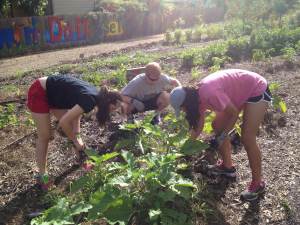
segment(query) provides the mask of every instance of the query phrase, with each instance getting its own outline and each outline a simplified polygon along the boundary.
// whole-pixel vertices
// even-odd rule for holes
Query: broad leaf
[[[209,147],[207,144],[201,141],[197,140],[188,139],[183,145],[179,151],[185,155],[193,155],[193,154],[202,152],[204,150]]]

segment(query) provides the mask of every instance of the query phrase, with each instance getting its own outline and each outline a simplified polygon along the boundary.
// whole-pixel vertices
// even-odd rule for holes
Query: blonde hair
[[[161,68],[159,64],[160,63],[154,62],[150,62],[152,63],[148,63],[145,68],[145,71],[146,75],[150,73],[153,73],[153,71],[157,72],[160,76],[161,72]]]

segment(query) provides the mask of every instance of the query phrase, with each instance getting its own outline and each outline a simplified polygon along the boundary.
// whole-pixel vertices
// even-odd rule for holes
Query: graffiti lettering
[[[14,38],[14,34],[13,29],[9,28],[5,28],[0,30],[0,48],[3,48],[5,44],[7,48],[11,48],[13,46]]]
[[[121,24],[117,21],[110,21],[108,24],[108,31],[107,36],[115,36],[122,35],[123,33],[123,28]]]

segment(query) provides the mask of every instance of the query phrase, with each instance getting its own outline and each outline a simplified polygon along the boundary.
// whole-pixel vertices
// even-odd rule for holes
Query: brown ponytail
[[[198,94],[197,89],[196,89],[192,87],[184,87],[185,93],[186,91],[186,96],[184,101],[182,105],[186,110],[186,118],[189,124],[191,130],[192,129],[196,129],[198,126],[200,118],[199,105],[199,98]]]
[[[106,86],[102,87],[101,88],[97,97],[97,104],[98,110],[96,114],[96,117],[100,126],[104,126],[110,119],[110,113],[109,108],[110,104],[117,104],[118,101],[122,101],[122,98],[119,92],[115,91],[109,91]]]

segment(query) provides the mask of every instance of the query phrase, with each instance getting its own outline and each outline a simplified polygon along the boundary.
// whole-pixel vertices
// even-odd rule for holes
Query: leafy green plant
[[[286,104],[280,96],[276,95],[275,91],[281,86],[277,83],[271,83],[269,86],[269,88],[272,93],[272,104],[275,109],[277,109],[281,110],[281,112],[285,113],[287,111],[287,107]]]
[[[283,53],[282,57],[286,62],[291,63],[295,62],[296,58],[295,60],[296,54],[296,50],[294,48],[290,47],[285,47],[287,48],[282,49],[282,53]]]
[[[250,54],[249,47],[250,49],[249,42],[250,42],[249,37],[240,37],[242,38],[233,39],[229,39],[227,43],[228,47],[226,54],[229,57],[235,61],[239,61],[243,58],[242,57],[246,58],[250,56]]]
[[[183,31],[179,29],[177,29],[177,31],[176,29],[174,33],[175,43],[179,45],[180,44],[182,44],[184,40],[183,39]]]
[[[194,65],[195,53],[193,50],[188,51],[184,52],[184,53],[182,57],[182,66],[186,68],[190,68]]]
[[[191,42],[192,41],[193,31],[194,30],[189,29],[185,31],[185,37],[187,42]]]
[[[20,96],[21,92],[18,86],[11,84],[7,84],[9,85],[5,85],[0,88],[0,94],[1,92],[6,93],[6,95],[10,94],[8,93],[13,94],[17,96]]]
[[[203,33],[204,33],[204,27],[202,26],[197,26],[194,31],[193,34],[193,40],[196,41],[201,41]]]
[[[296,43],[295,47],[297,55],[300,55],[300,40]]]
[[[166,32],[164,38],[165,36],[165,41],[167,44],[171,44],[173,41],[173,36],[171,31],[168,31]]]
[[[195,67],[193,69],[192,67],[191,75],[192,79],[199,79],[197,78],[201,77],[202,74],[199,70],[199,68]]]
[[[270,58],[269,54],[263,50],[261,49],[253,49],[252,54],[252,60],[255,61],[264,61]]]
[[[8,104],[5,106],[1,106],[0,104],[0,129],[2,129],[10,125],[12,125],[14,126],[18,124],[18,119],[16,115],[15,114],[15,110],[16,108],[14,104]]]
[[[160,136],[160,144],[164,143],[160,148],[162,152],[149,152],[135,158],[132,153],[127,151],[122,151],[121,154],[114,152],[100,156],[90,149],[86,152],[94,164],[94,169],[76,181],[71,186],[71,192],[75,197],[67,199],[63,198],[54,206],[44,212],[42,216],[33,220],[31,224],[53,223],[62,224],[73,224],[73,216],[79,213],[84,213],[84,220],[93,221],[100,218],[104,218],[110,224],[118,223],[123,225],[130,224],[130,220],[133,218],[140,224],[144,223],[155,224],[162,222],[165,224],[191,224],[190,207],[190,203],[194,198],[198,188],[196,184],[181,175],[178,171],[186,168],[181,161],[184,155],[191,155],[199,152],[207,146],[200,141],[195,141],[185,138],[187,131],[182,131],[178,134],[168,134],[160,128],[149,124],[149,117],[142,121],[132,124],[123,125],[122,129],[133,131],[139,131],[138,135],[146,134],[157,140]],[[180,127],[179,122],[172,123],[175,119],[171,116],[167,116],[165,120],[168,125],[170,130],[177,132]],[[104,163],[118,156],[122,156],[122,159],[108,163]],[[162,151],[163,147],[167,150]]]

